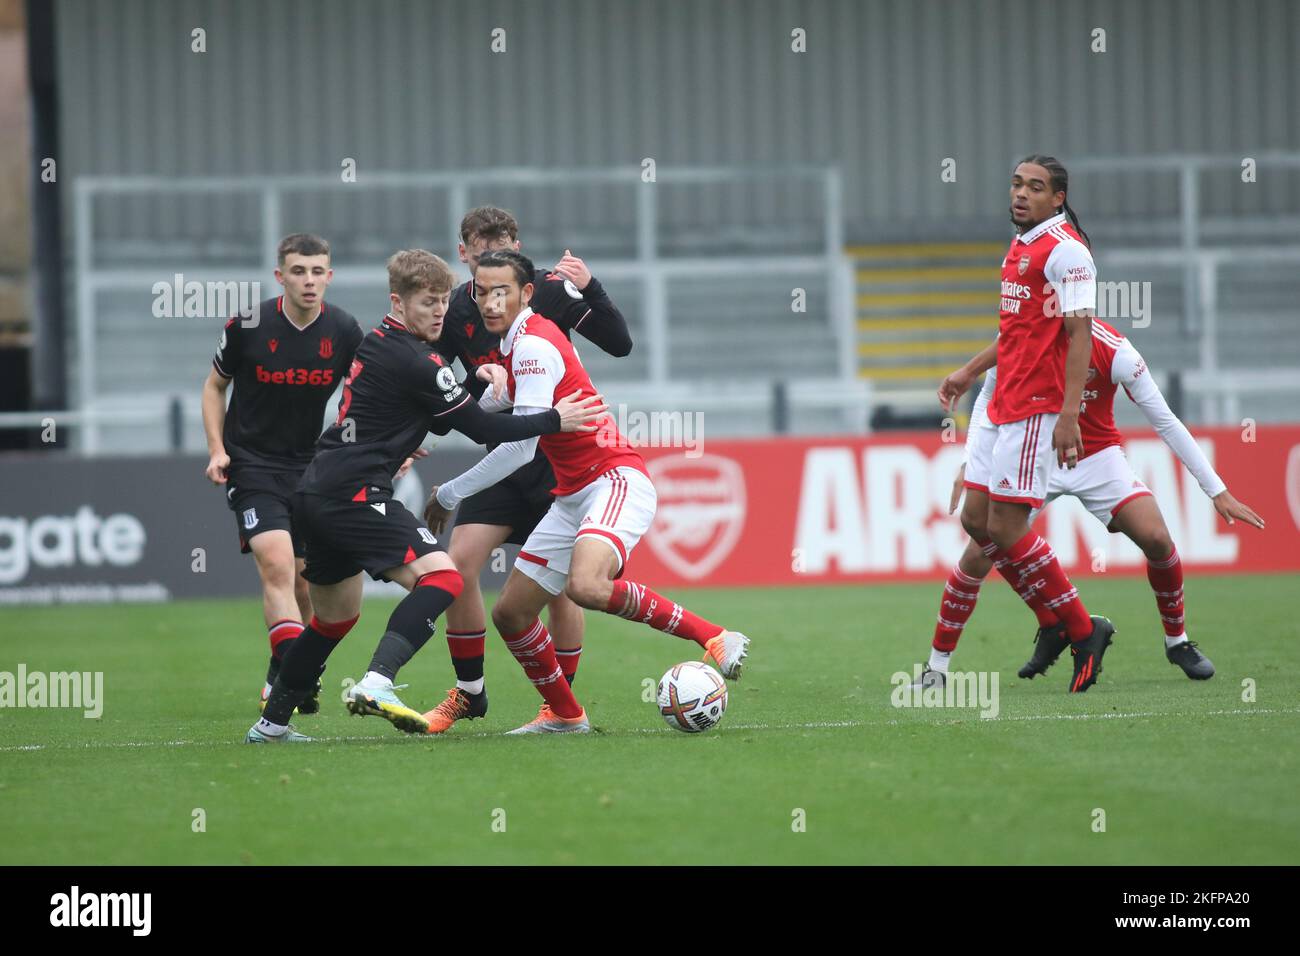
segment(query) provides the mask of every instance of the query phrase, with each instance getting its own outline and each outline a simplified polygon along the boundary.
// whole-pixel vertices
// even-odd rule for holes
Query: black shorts
[[[498,483],[467,498],[460,504],[455,524],[480,524],[512,528],[506,543],[522,545],[549,508],[554,498],[550,493],[557,483],[550,463],[540,448],[532,461]]]
[[[295,532],[292,524],[291,497],[303,471],[278,471],[236,468],[230,470],[225,492],[228,505],[234,513],[237,523],[241,552],[247,554],[251,552],[250,540],[264,531],[283,530],[291,534],[294,557],[305,557],[304,544]]]
[[[364,570],[377,580],[389,569],[409,563],[426,554],[446,550],[436,537],[396,499],[362,502],[333,499],[311,494],[295,493],[293,500],[294,523],[306,546],[304,577],[309,582],[321,585],[336,584]]]

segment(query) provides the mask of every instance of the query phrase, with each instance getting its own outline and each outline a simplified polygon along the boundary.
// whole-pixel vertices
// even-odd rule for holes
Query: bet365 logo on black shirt
[[[334,369],[319,369],[293,368],[284,370],[268,371],[260,363],[256,367],[256,376],[258,381],[265,383],[296,385],[327,386],[333,385],[334,379]]]

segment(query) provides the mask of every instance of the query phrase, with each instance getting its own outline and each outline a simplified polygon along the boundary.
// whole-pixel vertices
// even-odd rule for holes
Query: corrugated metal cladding
[[[851,230],[1003,218],[1008,158],[1033,149],[1062,156],[1205,152],[1241,154],[1300,147],[1300,4],[1286,0],[965,0],[531,0],[424,2],[417,0],[58,0],[64,162],[60,173],[257,174],[337,171],[344,156],[356,159],[360,170],[630,164],[652,156],[662,168],[675,164],[838,163],[845,171],[845,203]],[[746,190],[685,189],[664,198],[664,216],[680,225],[722,217],[756,225],[809,222],[808,194],[763,186]],[[106,229],[120,236],[196,236],[237,230],[238,205],[171,209],[125,203]],[[608,192],[580,198],[561,192],[527,199],[529,220],[616,231],[630,221],[631,205]],[[1230,168],[1204,190],[1208,207],[1227,213],[1300,208],[1298,178],[1286,175],[1247,190]],[[1171,210],[1177,193],[1157,176],[1127,176],[1077,204],[1102,215],[1141,216]],[[336,226],[380,224],[415,235],[428,216],[410,197],[395,194],[327,203],[324,213]],[[940,183],[941,162],[957,159],[957,183]],[[191,30],[205,28],[207,53],[191,53]],[[1106,53],[1090,52],[1095,27],[1105,29]],[[505,29],[506,53],[491,52],[495,28]],[[806,54],[790,49],[796,28],[806,31]]]

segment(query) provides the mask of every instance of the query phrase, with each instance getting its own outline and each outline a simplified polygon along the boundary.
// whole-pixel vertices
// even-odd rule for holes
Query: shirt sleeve
[[[351,361],[364,338],[365,334],[358,323],[353,319],[348,330],[346,346],[346,360],[345,365],[350,365]]]
[[[599,282],[593,276],[585,289],[581,290],[584,299],[590,306],[589,311],[574,324],[573,328],[608,354],[617,357],[624,357],[631,353],[633,343],[627,321]]]
[[[450,481],[440,484],[437,495],[438,503],[448,510],[454,509],[464,499],[499,482],[532,460],[536,453],[538,438],[533,437],[499,445],[470,469]],[[537,407],[515,406],[514,415],[534,419],[556,414],[553,409]]]
[[[1080,241],[1068,239],[1059,242],[1048,258],[1044,268],[1044,274],[1058,296],[1062,314],[1096,308],[1096,268],[1090,252]]]
[[[456,379],[455,372],[437,352],[412,356],[414,385],[422,404],[429,409],[435,417],[444,416],[468,404],[473,404],[472,398]]]
[[[1195,478],[1204,493],[1212,498],[1226,490],[1226,485],[1217,474],[1202,449],[1184,425],[1173,413],[1146,367],[1145,362],[1135,348],[1126,340],[1118,350],[1112,363],[1112,381],[1123,386],[1129,396],[1140,408],[1151,425]]]
[[[626,319],[612,301],[600,282],[593,276],[585,288],[579,291],[570,280],[550,272],[537,283],[534,308],[537,312],[548,317],[557,316],[553,320],[567,334],[575,330],[607,353],[616,357],[625,357],[632,350],[632,340]]]
[[[452,410],[442,421],[479,444],[492,444],[522,440],[562,430],[559,412],[552,408],[542,407],[537,414],[517,414],[513,416],[485,412],[475,401],[465,401]]]
[[[551,343],[536,335],[524,335],[519,337],[509,358],[515,385],[513,400],[516,407],[523,406],[550,408],[555,404],[557,389],[564,376],[564,361],[558,349]]]
[[[241,324],[237,318],[231,318],[226,324],[221,335],[212,363],[218,374],[227,379],[233,378],[238,368],[242,355],[242,337],[240,332]]]
[[[509,409],[513,406],[508,389],[504,390],[501,398],[495,398],[490,383],[485,383],[487,386],[479,397],[478,404],[485,412],[497,412]]]
[[[534,283],[534,294],[530,304],[535,312],[551,320],[566,334],[583,322],[592,308],[585,296],[586,290],[580,290],[569,280],[557,273],[538,271]]]

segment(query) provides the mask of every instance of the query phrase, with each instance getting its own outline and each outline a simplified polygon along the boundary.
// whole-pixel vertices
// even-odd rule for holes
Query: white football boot
[[[705,656],[701,659],[714,662],[724,677],[729,680],[739,680],[743,664],[747,656],[750,639],[741,633],[725,630],[707,642]]]
[[[245,743],[256,744],[299,743],[311,742],[312,738],[297,732],[290,724],[283,732],[275,736],[260,730],[255,724],[248,732]]]
[[[349,712],[358,716],[370,715],[382,717],[404,732],[424,734],[428,732],[429,724],[427,719],[419,712],[405,705],[397,696],[392,683],[381,678],[376,680],[367,675],[363,680],[348,689],[346,705]]]
[[[591,729],[585,710],[576,718],[564,718],[554,713],[547,704],[542,703],[537,716],[531,721],[507,733],[507,735],[573,733],[589,733]]]

